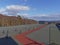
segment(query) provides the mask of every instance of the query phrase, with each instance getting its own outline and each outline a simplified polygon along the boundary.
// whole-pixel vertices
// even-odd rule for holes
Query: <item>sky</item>
[[[3,14],[11,16],[11,15],[14,16],[20,15],[20,16],[32,19],[40,21],[40,20],[43,21],[60,21],[60,0],[0,0],[0,14]]]

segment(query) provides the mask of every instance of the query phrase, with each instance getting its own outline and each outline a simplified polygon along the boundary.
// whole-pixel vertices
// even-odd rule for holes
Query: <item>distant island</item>
[[[49,23],[47,24],[54,23],[60,23],[60,21],[39,21],[39,24],[44,24]]]

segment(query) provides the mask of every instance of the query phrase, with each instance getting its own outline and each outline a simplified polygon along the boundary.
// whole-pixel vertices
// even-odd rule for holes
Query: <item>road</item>
[[[24,32],[21,34],[16,35],[16,39],[24,45],[45,45],[43,42],[41,43],[35,41],[25,36],[33,32],[40,30],[40,29],[45,27],[47,25],[43,25],[39,27],[34,29],[35,30],[32,30]]]

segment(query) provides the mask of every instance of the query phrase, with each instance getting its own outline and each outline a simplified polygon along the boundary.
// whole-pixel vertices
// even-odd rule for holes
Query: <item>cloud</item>
[[[32,16],[29,18],[36,20],[37,20],[40,21],[38,20],[43,21],[60,21],[60,14],[52,14],[48,15],[44,14],[40,14],[38,15]]]
[[[28,10],[31,9],[27,6],[24,6],[16,5],[12,5],[5,7],[9,10]]]
[[[18,13],[18,15],[19,15],[23,18],[29,18],[30,16],[30,15],[26,13],[22,14]]]
[[[60,21],[60,14],[44,14],[32,15],[34,16],[24,13],[26,14],[19,14],[22,15],[23,18],[27,18],[32,19],[39,21]]]
[[[30,9],[31,8],[27,6],[17,5],[10,5],[8,6],[4,7],[6,8],[0,8],[0,13],[5,14],[12,15],[16,15],[21,11],[29,11]]]
[[[19,15],[23,17],[23,18],[27,18],[36,20],[40,21],[38,20],[49,21],[55,21],[59,20],[60,22],[60,14],[57,13],[53,14],[41,14],[35,15],[33,16],[26,13],[22,14],[20,14],[20,11],[29,11],[31,8],[28,6],[16,5],[10,5],[8,6],[4,7],[6,8],[0,8],[0,13],[3,14],[12,15],[16,15],[14,16]],[[34,10],[35,10],[35,9],[34,8]]]
[[[6,10],[4,8],[0,8],[0,13],[4,12]]]

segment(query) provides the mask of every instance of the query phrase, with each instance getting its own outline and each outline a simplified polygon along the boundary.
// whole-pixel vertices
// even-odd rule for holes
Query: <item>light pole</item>
[[[6,38],[8,38],[8,31],[7,29]]]
[[[50,43],[50,42],[51,38],[50,40],[51,34],[51,26],[49,26],[49,45]]]

